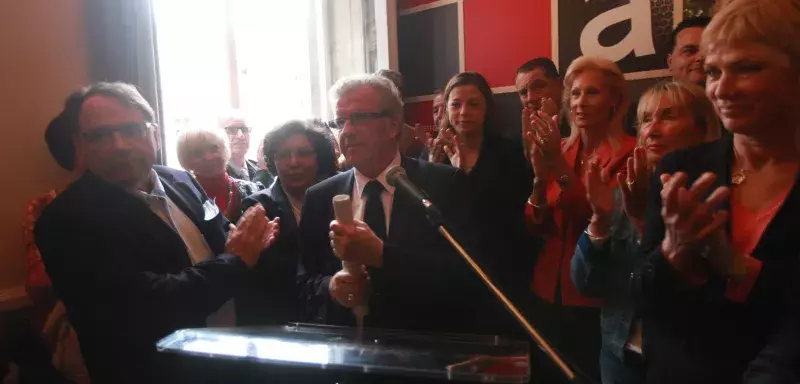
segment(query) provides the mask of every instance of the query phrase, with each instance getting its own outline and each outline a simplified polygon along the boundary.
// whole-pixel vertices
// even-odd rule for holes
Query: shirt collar
[[[394,195],[395,187],[388,184],[386,177],[388,170],[395,166],[401,166],[401,157],[398,150],[392,162],[374,179],[380,182],[389,195]],[[355,179],[355,185],[358,193],[358,197],[361,198],[364,189],[367,183],[373,179],[370,178],[362,174],[358,169],[354,169]]]
[[[146,196],[166,197],[166,194],[163,185],[160,180],[155,170],[151,169],[149,176],[149,183],[153,186],[151,192],[147,193],[139,191],[140,193]]]
[[[245,160],[244,166],[240,167],[231,161],[228,164],[237,176],[249,178],[249,172],[247,166],[247,160]]]

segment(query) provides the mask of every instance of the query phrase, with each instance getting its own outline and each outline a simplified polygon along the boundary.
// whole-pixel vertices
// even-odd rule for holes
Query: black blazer
[[[180,328],[204,327],[206,317],[215,311],[236,292],[249,269],[237,256],[223,253],[226,237],[227,221],[219,214],[206,221],[202,204],[207,198],[197,183],[185,172],[162,167],[155,167],[167,195],[196,225],[217,257],[193,266],[182,239],[138,197],[87,172],[63,192],[46,208],[37,222],[34,232],[36,241],[56,293],[65,304],[70,321],[78,335],[82,353],[93,383],[162,382],[174,380],[175,366],[169,358],[156,353],[155,344],[159,339]]]
[[[472,200],[471,206],[481,232],[481,251],[487,260],[487,266],[503,288],[515,298],[518,303],[529,300],[531,278],[534,268],[537,254],[542,242],[540,238],[529,235],[525,228],[525,206],[532,190],[533,172],[523,153],[522,145],[519,141],[490,135],[485,135],[478,160],[473,169],[469,174],[469,181]]]
[[[383,268],[370,270],[373,286],[368,315],[365,319],[365,326],[376,328],[392,328],[416,331],[463,333],[504,333],[505,329],[494,326],[491,321],[508,316],[463,259],[456,253],[427,220],[422,206],[398,188],[395,192],[388,236],[383,248]],[[341,261],[333,255],[328,235],[330,222],[334,219],[332,199],[337,194],[353,195],[354,171],[350,170],[319,183],[308,190],[304,204],[300,229],[300,253],[302,268],[298,279],[307,300],[307,310],[314,321],[340,325],[354,325],[354,317],[350,311],[332,301],[329,295],[328,286],[331,276],[341,269]],[[402,163],[411,181],[425,191],[449,221],[449,227],[468,249],[476,249],[471,243],[476,234],[469,208],[468,181],[464,173],[452,167],[403,158]],[[473,253],[480,262],[479,254]]]
[[[300,297],[296,281],[299,260],[298,249],[298,227],[289,201],[281,185],[280,180],[276,180],[268,189],[262,190],[246,198],[243,203],[244,210],[258,203],[263,206],[269,219],[280,218],[280,233],[274,245],[264,251],[249,280],[245,296],[237,299],[237,321],[242,325],[283,325],[292,321],[305,321],[304,312],[305,301]]]
[[[762,261],[763,266],[755,286],[745,303],[735,303],[725,298],[726,279],[711,274],[706,284],[698,287],[692,286],[660,253],[660,244],[664,236],[664,225],[661,217],[660,174],[682,171],[688,174],[690,184],[705,172],[714,172],[718,177],[715,187],[731,184],[730,165],[733,160],[732,137],[724,137],[717,141],[669,154],[664,157],[653,178],[646,218],[642,247],[644,259],[634,282],[640,304],[644,311],[643,323],[645,347],[644,353],[649,362],[648,383],[714,383],[741,382],[744,371],[751,362],[761,365],[756,359],[767,359],[771,354],[797,356],[798,341],[796,304],[800,299],[796,288],[790,286],[799,278],[797,240],[800,236],[797,220],[800,215],[800,186],[795,185],[766,229],[751,256]],[[800,365],[795,365],[793,374],[796,381]],[[785,337],[795,337],[791,342]]]
[[[249,177],[248,181],[257,181],[261,182],[265,186],[270,186],[274,180],[273,176],[268,172],[265,174],[259,170],[257,161],[253,160],[249,160],[245,159],[245,167],[247,168]],[[236,178],[235,174],[234,169],[229,163],[226,167],[226,171],[231,177]],[[256,176],[260,176],[258,180],[256,180]]]

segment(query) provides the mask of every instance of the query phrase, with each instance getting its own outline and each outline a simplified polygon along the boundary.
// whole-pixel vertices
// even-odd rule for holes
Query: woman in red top
[[[531,115],[531,130],[525,133],[526,141],[530,143],[529,154],[535,175],[532,192],[526,208],[526,218],[532,233],[545,237],[545,245],[537,260],[532,281],[533,292],[538,297],[535,314],[546,335],[564,355],[592,378],[599,378],[598,357],[600,342],[598,317],[601,300],[581,296],[570,279],[570,263],[579,237],[588,224],[592,211],[586,198],[585,179],[590,161],[596,160],[609,181],[614,182],[612,175],[625,170],[626,162],[636,144],[636,139],[624,133],[624,123],[629,104],[629,95],[623,74],[616,64],[606,59],[590,57],[580,57],[572,62],[565,74],[563,100],[563,107],[571,127],[571,135],[565,139],[560,139],[556,117],[538,111]]]
[[[231,155],[229,137],[218,129],[210,128],[184,131],[179,135],[177,147],[178,157],[182,167],[192,173],[203,188],[209,198],[213,199],[220,210],[227,219],[235,224],[243,213],[242,203],[245,198],[264,188],[262,184],[232,178],[225,170]]]

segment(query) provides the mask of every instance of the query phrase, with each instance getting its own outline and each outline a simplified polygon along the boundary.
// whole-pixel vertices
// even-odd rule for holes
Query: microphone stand
[[[570,381],[576,381],[576,374],[553,349],[549,344],[527,320],[517,308],[493,282],[490,278],[446,228],[441,214],[432,204],[429,200],[423,198],[422,203],[425,208],[426,215],[429,221],[437,228],[439,232],[451,245],[467,262],[470,266],[479,276],[485,284],[512,314],[534,340],[542,349],[556,364],[560,368]]]

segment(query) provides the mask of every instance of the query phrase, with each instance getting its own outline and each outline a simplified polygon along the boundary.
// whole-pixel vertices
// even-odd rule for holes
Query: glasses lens
[[[224,128],[229,135],[233,135],[237,134],[237,131],[241,131],[244,134],[250,133],[251,129],[249,127],[243,126],[232,126]]]

